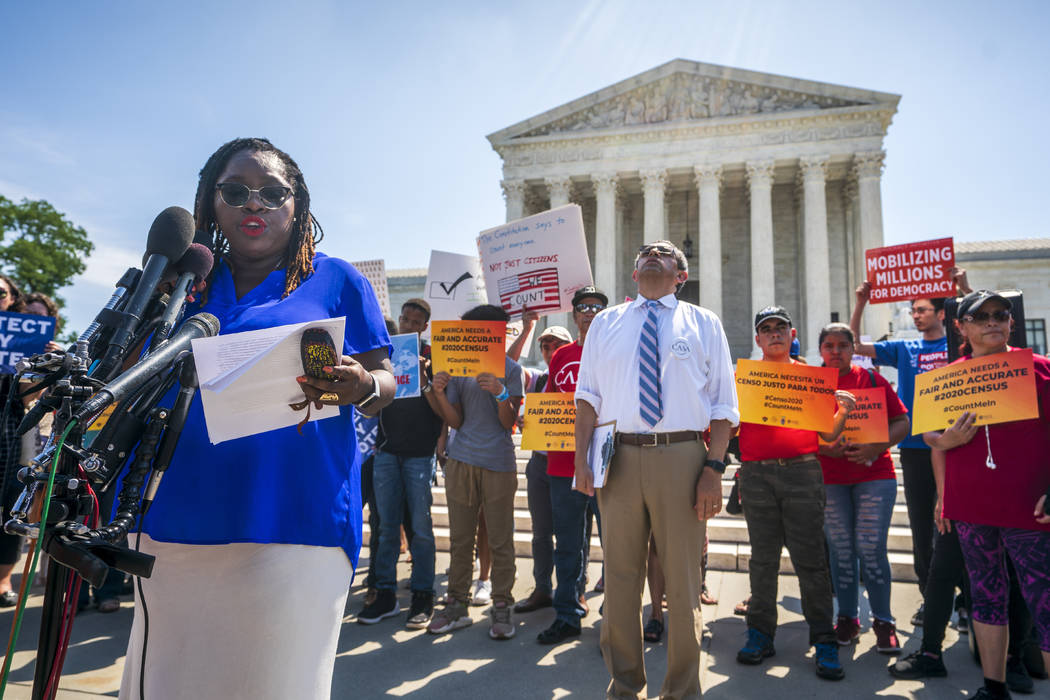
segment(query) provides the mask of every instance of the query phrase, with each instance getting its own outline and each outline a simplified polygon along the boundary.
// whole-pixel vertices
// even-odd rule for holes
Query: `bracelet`
[[[724,474],[726,470],[726,464],[722,461],[711,459],[707,459],[704,464],[705,467],[710,467],[714,471],[720,474]]]
[[[496,397],[497,403],[502,402],[508,399],[510,395],[508,390],[506,386],[503,386],[502,392]]]

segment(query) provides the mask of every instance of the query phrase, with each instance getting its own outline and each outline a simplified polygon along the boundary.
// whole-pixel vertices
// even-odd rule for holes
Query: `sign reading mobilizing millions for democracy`
[[[870,249],[865,252],[866,279],[871,283],[870,303],[885,303],[899,301],[908,301],[918,298],[940,298],[954,295],[955,287],[950,272],[954,264],[954,250],[952,237],[934,240]]]

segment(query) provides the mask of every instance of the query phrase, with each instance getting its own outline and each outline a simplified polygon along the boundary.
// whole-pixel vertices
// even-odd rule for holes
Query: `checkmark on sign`
[[[454,289],[465,280],[473,278],[469,272],[464,272],[458,279],[449,286],[444,283],[439,283],[445,294],[451,297]]]

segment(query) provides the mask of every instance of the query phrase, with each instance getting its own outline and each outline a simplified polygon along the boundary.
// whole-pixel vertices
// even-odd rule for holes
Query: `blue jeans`
[[[434,457],[403,457],[376,449],[373,471],[373,485],[379,516],[379,543],[376,555],[376,588],[381,589],[396,589],[396,568],[400,547],[400,528],[404,518],[404,504],[408,506],[411,533],[410,549],[412,558],[411,590],[433,594],[435,559],[435,542],[431,514],[432,497],[431,482],[434,471]]]
[[[557,583],[554,598],[554,606],[557,618],[579,629],[584,612],[577,599],[583,592],[584,569],[585,523],[589,496],[572,489],[572,477],[550,476],[550,485],[553,530],[555,537],[554,561]]]
[[[858,617],[858,583],[860,566],[864,566],[864,582],[873,616],[878,620],[895,622],[890,610],[891,571],[887,553],[887,538],[897,491],[897,482],[893,479],[882,479],[846,485],[826,485],[827,501],[825,516],[825,531],[830,553],[830,567],[840,615],[852,618]]]

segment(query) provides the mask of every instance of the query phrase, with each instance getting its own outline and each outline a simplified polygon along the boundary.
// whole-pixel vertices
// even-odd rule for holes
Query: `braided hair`
[[[195,201],[194,215],[198,231],[211,239],[209,243],[215,257],[215,263],[209,276],[209,282],[223,259],[233,268],[229,258],[230,246],[216,220],[214,205],[214,195],[218,179],[229,161],[236,154],[243,151],[272,153],[282,162],[292,186],[294,202],[294,216],[291,235],[282,260],[286,273],[285,289],[282,298],[287,297],[306,279],[313,274],[313,259],[316,247],[323,237],[323,229],[310,211],[310,194],[299,166],[289,155],[276,147],[269,140],[262,138],[240,138],[227,142],[211,155],[200,172]]]

